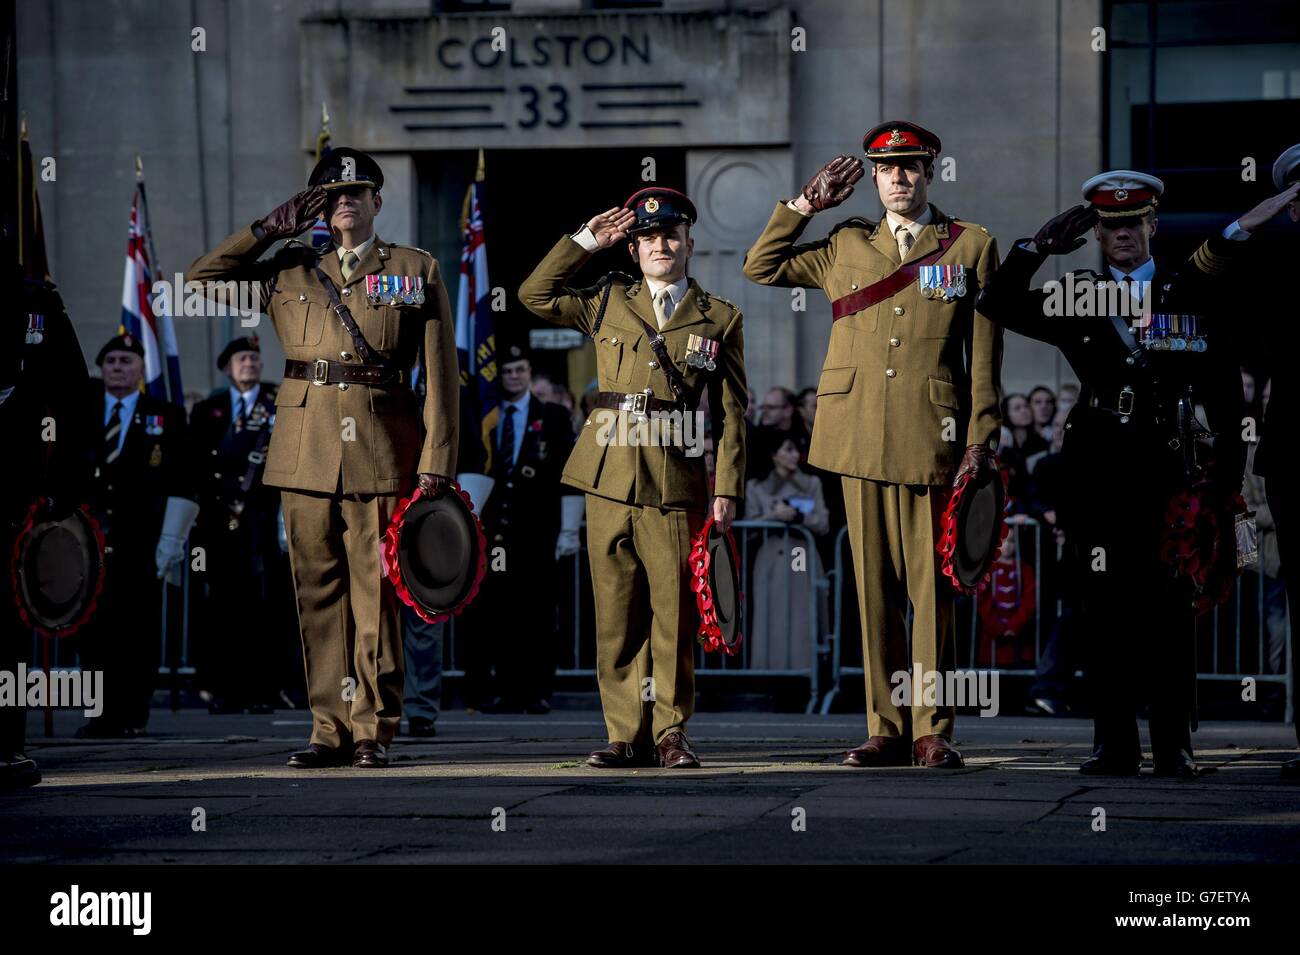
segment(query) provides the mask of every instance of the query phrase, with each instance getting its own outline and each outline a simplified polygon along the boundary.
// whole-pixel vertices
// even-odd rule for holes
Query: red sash
[[[938,249],[918,260],[902,265],[887,276],[868,286],[833,301],[832,310],[834,320],[853,314],[891,297],[901,291],[917,278],[920,266],[930,265],[944,254],[963,231],[963,227],[951,221],[948,225],[948,236],[940,240]]]

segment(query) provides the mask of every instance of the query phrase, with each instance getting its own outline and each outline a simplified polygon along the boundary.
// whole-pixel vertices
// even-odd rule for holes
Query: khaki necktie
[[[360,261],[355,251],[346,251],[342,259],[341,270],[345,281],[347,281],[360,265]]]
[[[673,303],[670,294],[669,287],[665,286],[654,297],[654,311],[658,325],[661,331],[671,316],[673,309]]]
[[[900,224],[895,229],[896,240],[899,248],[900,259],[905,260],[913,245],[914,241],[914,237],[906,225]]]

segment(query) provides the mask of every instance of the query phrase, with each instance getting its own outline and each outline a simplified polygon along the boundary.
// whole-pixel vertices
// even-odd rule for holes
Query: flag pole
[[[135,168],[137,187],[140,199],[141,226],[149,258],[155,273],[150,279],[157,281],[162,273],[161,264],[157,256],[152,235],[151,219],[148,212],[142,157],[138,152],[135,156]],[[156,337],[161,369],[168,401],[170,402],[175,394],[174,385],[164,337],[160,332]],[[178,301],[183,293],[183,289],[175,289],[172,301]],[[152,309],[152,289],[150,291],[149,302]]]

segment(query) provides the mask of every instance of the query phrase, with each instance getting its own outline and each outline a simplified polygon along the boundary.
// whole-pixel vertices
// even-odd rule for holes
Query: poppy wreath
[[[711,558],[707,546],[709,531],[716,522],[711,515],[693,540],[690,554],[691,588],[695,594],[701,622],[696,636],[706,652],[720,651],[729,656],[736,656],[744,638],[738,629],[734,643],[728,644],[725,640],[719,624],[710,581]],[[723,536],[730,551],[733,565],[739,567],[738,552],[733,534],[728,530]],[[737,591],[737,614],[741,612],[744,598],[743,592]]]
[[[51,629],[43,626],[31,618],[21,596],[21,586],[19,569],[22,552],[27,540],[38,522],[38,518],[51,502],[43,497],[33,502],[26,514],[19,532],[15,537],[10,563],[12,588],[19,615],[25,626],[35,630],[42,635],[61,638],[71,636],[87,623],[93,615],[103,590],[106,569],[103,557],[106,549],[106,543],[101,527],[85,503],[77,508],[91,527],[100,556],[92,594],[86,606],[76,619],[61,627]]]
[[[1167,506],[1159,556],[1176,576],[1186,577],[1193,585],[1193,609],[1200,616],[1231,597],[1237,574],[1235,523],[1231,516],[1247,510],[1244,498],[1238,493],[1217,496],[1207,484],[1195,488],[1182,490],[1172,496]]]
[[[447,481],[442,489],[431,495],[418,486],[412,495],[399,501],[380,544],[382,570],[393,586],[398,598],[424,621],[433,624],[440,623],[462,613],[476,597],[486,572],[486,540],[480,520],[474,513],[474,522],[478,543],[478,560],[474,572],[473,582],[465,598],[456,606],[440,613],[434,614],[422,608],[412,595],[402,576],[398,550],[401,529],[406,512],[417,501],[444,493],[454,493],[459,495],[473,514],[473,503],[469,494],[455,481]]]
[[[952,564],[957,544],[956,516],[963,496],[972,479],[971,473],[967,472],[958,478],[949,492],[949,499],[941,520],[940,539],[936,549],[941,558],[941,570],[958,592],[969,595],[975,594],[981,585],[990,580],[996,561],[991,562],[987,571],[974,586],[968,587],[961,583]],[[1005,514],[1011,505],[1008,470],[1004,465],[998,464],[998,473],[1003,486],[1005,506],[999,534],[999,551],[1011,528],[1005,520]]]

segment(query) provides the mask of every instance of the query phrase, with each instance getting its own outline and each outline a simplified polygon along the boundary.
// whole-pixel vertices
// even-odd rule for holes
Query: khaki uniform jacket
[[[603,286],[574,290],[564,284],[591,256],[575,240],[565,235],[519,288],[519,299],[533,313],[553,323],[578,330],[593,337],[597,356],[598,391],[644,393],[671,401],[672,393],[637,317],[652,329],[657,327],[650,291],[647,284],[614,282],[600,329],[593,330]],[[745,432],[743,416],[747,400],[741,313],[733,304],[708,294],[694,280],[661,331],[667,349],[693,396],[708,391],[716,459],[715,495],[740,499],[744,496]],[[586,421],[563,473],[565,484],[619,502],[673,509],[704,510],[710,502],[704,454],[689,457],[681,443],[644,446],[610,442],[619,433],[609,426],[615,412],[596,408]],[[720,342],[715,371],[688,366],[685,359],[691,333]],[[636,416],[620,411],[630,430]],[[703,434],[693,433],[692,441],[702,444]]]
[[[331,247],[320,256],[320,267],[332,280],[368,343],[388,362],[409,371],[419,356],[428,379],[423,411],[408,382],[385,387],[321,385],[287,377],[279,389],[275,424],[265,470],[265,484],[301,491],[351,494],[398,493],[410,490],[418,472],[454,476],[459,426],[459,377],[451,312],[437,261],[421,249],[391,245],[377,236],[348,282],[344,282],[336,249]],[[238,280],[259,282],[261,302],[289,359],[362,363],[351,337],[331,307],[329,296],[314,271],[317,255],[307,246],[292,240],[266,261],[257,261],[271,243],[258,240],[249,227],[227,238],[216,250],[197,259],[185,277],[187,281],[208,282]],[[369,273],[424,277],[425,303],[409,305],[372,305],[367,301],[364,278]]]
[[[950,482],[966,446],[994,442],[1000,429],[1002,331],[974,310],[975,297],[992,276],[998,263],[995,241],[982,226],[962,221],[964,231],[935,264],[964,264],[968,292],[950,302],[923,298],[916,280],[891,298],[834,322],[818,389],[818,405],[809,455],[811,465],[840,474],[898,484],[937,485]],[[900,265],[897,243],[886,227],[858,217],[839,223],[824,240],[800,245],[794,244],[811,219],[781,203],[745,259],[744,274],[755,283],[772,286],[822,288],[832,302],[883,279]],[[932,205],[933,222],[925,226],[907,257],[910,262],[935,252],[951,220]]]

